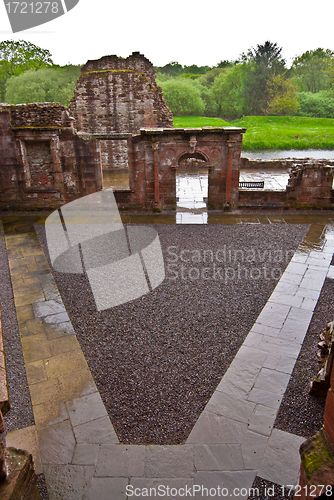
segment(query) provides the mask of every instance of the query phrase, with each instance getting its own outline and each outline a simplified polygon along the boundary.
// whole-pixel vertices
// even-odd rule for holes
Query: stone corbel
[[[189,146],[189,151],[190,153],[194,153],[196,149],[197,145],[197,142],[196,135],[192,135],[191,137],[190,135]]]

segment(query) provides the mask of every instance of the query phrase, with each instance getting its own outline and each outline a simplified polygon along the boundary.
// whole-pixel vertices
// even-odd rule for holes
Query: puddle
[[[177,202],[176,215],[176,224],[206,224],[208,221],[207,205],[208,193],[208,169],[184,170],[181,169],[176,172],[176,198]]]

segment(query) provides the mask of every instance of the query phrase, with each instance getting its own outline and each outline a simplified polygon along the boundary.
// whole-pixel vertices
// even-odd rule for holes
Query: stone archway
[[[192,169],[199,168],[208,168],[208,160],[204,155],[203,153],[197,152],[191,153],[187,152],[182,154],[181,155],[178,160],[178,168],[184,169],[188,169],[188,168]]]
[[[176,223],[203,223],[207,222],[208,178],[208,159],[200,152],[182,153],[178,160],[175,176],[176,188]]]

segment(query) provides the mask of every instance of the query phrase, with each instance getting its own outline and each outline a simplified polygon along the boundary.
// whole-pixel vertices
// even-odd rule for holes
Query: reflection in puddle
[[[207,207],[208,189],[208,169],[184,170],[179,169],[176,173],[176,197],[177,201],[176,216],[176,224],[206,224],[208,219]]]

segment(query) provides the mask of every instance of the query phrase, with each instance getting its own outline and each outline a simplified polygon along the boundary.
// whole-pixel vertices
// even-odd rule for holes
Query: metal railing
[[[242,182],[239,182],[239,188],[248,188],[259,189],[263,189],[264,187],[264,181],[253,182],[249,181],[250,182],[246,181]]]

